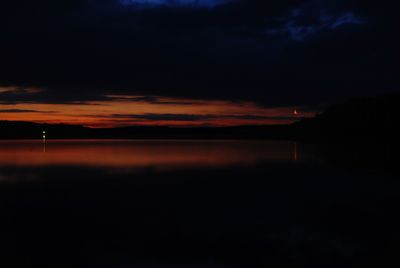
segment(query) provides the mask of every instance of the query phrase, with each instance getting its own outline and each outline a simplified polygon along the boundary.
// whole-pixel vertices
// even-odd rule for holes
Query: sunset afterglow
[[[293,107],[266,108],[251,102],[243,101],[239,102],[219,100],[188,99],[157,96],[109,95],[105,94],[102,101],[69,102],[59,103],[46,103],[39,100],[32,101],[27,99],[15,103],[0,102],[0,120],[41,122],[39,123],[57,123],[76,124],[94,127],[114,127],[119,126],[142,125],[187,126],[225,126],[248,125],[277,124],[285,124],[293,122],[296,118],[292,113]],[[0,94],[14,94],[21,89],[10,88],[0,88]],[[24,91],[27,96],[31,98],[41,90],[29,89]],[[305,115],[313,116],[312,111]]]

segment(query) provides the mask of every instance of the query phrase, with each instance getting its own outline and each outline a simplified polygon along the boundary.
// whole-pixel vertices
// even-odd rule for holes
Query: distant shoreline
[[[318,115],[314,118],[303,118],[298,122],[287,125],[265,125],[218,127],[178,127],[156,126],[140,126],[109,128],[91,128],[77,125],[55,124],[42,124],[30,122],[12,121],[0,121],[0,140],[42,139],[43,131],[46,131],[46,139],[154,139],[175,140],[179,139],[196,140],[276,140],[309,141],[350,141],[397,142],[400,132],[398,125],[400,114],[398,107],[400,100],[400,94],[394,94],[368,98],[353,99],[347,102],[329,107],[324,113]]]
[[[292,138],[287,135],[290,125],[245,126],[231,127],[174,128],[172,127],[134,127],[112,128],[100,129],[102,128],[89,128],[81,126],[65,125],[38,124],[29,122],[23,122],[1,121],[0,124],[1,129],[0,140],[19,140],[23,139],[42,140],[42,131],[46,131],[46,139],[130,139],[163,139],[167,140],[178,139],[208,140],[213,139],[217,140],[230,139],[288,139]]]

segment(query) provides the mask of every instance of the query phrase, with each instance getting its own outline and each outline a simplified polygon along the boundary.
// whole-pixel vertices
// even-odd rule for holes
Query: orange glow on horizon
[[[82,125],[90,127],[110,127],[140,125],[171,126],[181,127],[186,126],[225,126],[248,125],[281,124],[288,124],[295,120],[292,113],[294,107],[265,108],[251,102],[238,102],[215,100],[204,100],[175,98],[155,96],[153,101],[141,96],[119,95],[105,95],[111,100],[99,101],[92,101],[81,103],[54,104],[29,102],[12,104],[0,104],[0,120],[19,121],[28,121],[42,123],[60,123]],[[314,116],[312,112],[304,116]],[[38,91],[32,91],[33,94]]]

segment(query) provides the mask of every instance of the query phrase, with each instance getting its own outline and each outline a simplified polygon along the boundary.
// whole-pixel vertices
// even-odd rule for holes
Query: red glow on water
[[[298,145],[296,142],[294,145],[294,161],[298,161],[299,159]]]
[[[128,170],[139,170],[143,168],[150,168],[159,170],[192,168],[211,167],[244,166],[256,165],[261,162],[279,162],[292,161],[292,142],[262,141],[217,141],[155,140],[46,140],[45,144],[41,141],[0,141],[0,167],[30,167],[53,166],[105,167],[119,169],[120,172]]]

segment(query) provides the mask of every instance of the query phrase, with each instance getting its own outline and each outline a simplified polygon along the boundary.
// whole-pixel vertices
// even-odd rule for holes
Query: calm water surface
[[[117,140],[105,140],[73,141],[63,140],[51,141],[44,143],[40,141],[8,141],[0,143],[0,166],[28,167],[49,166],[70,166],[112,168],[126,168],[137,169],[149,167],[173,169],[222,167],[237,166],[249,166],[265,162],[285,162],[298,160],[298,145],[291,142],[265,142],[243,141],[150,141],[142,140],[137,141]]]
[[[343,146],[344,150],[338,150],[338,146],[322,146],[282,141],[134,141],[116,140],[49,141],[44,144],[40,141],[0,141],[0,235],[1,263],[6,267],[367,267],[385,267],[391,263],[399,264],[400,224],[397,213],[400,202],[400,182],[397,175],[382,164],[387,161],[371,160],[367,152],[355,150]],[[384,160],[388,155],[374,152],[370,154]]]

